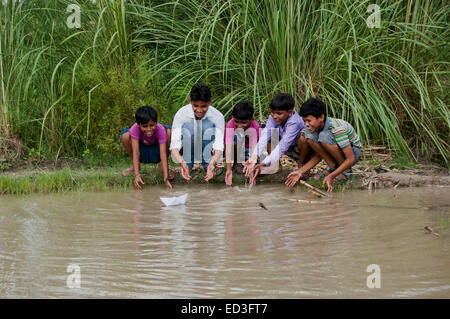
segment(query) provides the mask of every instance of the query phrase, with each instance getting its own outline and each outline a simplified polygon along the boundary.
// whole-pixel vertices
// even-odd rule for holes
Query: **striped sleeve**
[[[362,146],[358,135],[355,131],[353,127],[347,122],[343,120],[337,119],[331,119],[333,128],[332,132],[335,137],[337,143],[340,148],[343,148],[349,145],[360,147]]]
[[[337,143],[340,148],[343,148],[351,144],[347,134],[346,130],[341,127],[334,129],[333,132],[334,137],[335,135],[336,141]]]

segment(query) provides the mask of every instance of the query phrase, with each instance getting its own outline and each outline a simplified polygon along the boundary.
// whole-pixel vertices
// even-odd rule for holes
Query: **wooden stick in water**
[[[328,194],[313,186],[302,180],[300,180],[300,183],[305,186],[309,188],[315,192],[316,192],[322,195],[322,196],[329,197],[329,195]]]
[[[320,193],[319,193],[314,190],[310,189],[309,191],[308,189],[308,193],[309,193],[319,198],[323,198],[324,196]]]

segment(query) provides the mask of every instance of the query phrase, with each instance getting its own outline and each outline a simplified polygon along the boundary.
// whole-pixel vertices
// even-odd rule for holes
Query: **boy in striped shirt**
[[[332,118],[326,116],[326,106],[322,101],[312,98],[303,103],[299,113],[308,129],[306,129],[302,132],[308,146],[306,151],[311,154],[311,158],[307,163],[297,170],[289,174],[285,184],[289,187],[293,187],[303,175],[316,165],[323,159],[328,165],[325,171],[318,173],[324,178],[322,186],[327,185],[329,193],[333,189],[331,183],[334,179],[340,182],[345,182],[351,171],[351,167],[359,161],[361,157],[361,143],[358,135],[350,124],[344,120]]]

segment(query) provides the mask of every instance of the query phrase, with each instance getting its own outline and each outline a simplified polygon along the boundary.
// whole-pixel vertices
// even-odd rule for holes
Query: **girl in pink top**
[[[164,182],[167,188],[171,189],[173,185],[169,182],[168,155],[168,150],[170,143],[170,138],[171,130],[170,126],[163,126],[157,122],[157,113],[151,106],[143,106],[136,111],[136,122],[130,129],[126,129],[121,132],[121,141],[132,160],[132,166],[122,172],[123,176],[130,176],[134,171],[135,177],[134,185],[136,189],[143,189],[139,184],[144,184],[140,176],[140,163],[158,163],[159,168],[162,170],[164,177]]]
[[[225,146],[226,168],[225,182],[228,186],[232,185],[232,172],[233,162],[234,162],[238,171],[242,172],[242,163],[244,163],[252,153],[259,139],[260,125],[253,119],[254,109],[251,103],[246,101],[243,101],[236,104],[232,112],[233,117],[227,124],[225,128]],[[243,144],[245,144],[245,148],[242,149]]]

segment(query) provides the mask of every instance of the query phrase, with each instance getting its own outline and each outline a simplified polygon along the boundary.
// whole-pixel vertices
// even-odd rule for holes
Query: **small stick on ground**
[[[305,186],[309,188],[315,192],[321,194],[322,196],[329,197],[329,195],[317,188],[313,186],[302,180],[300,180],[300,183]]]

